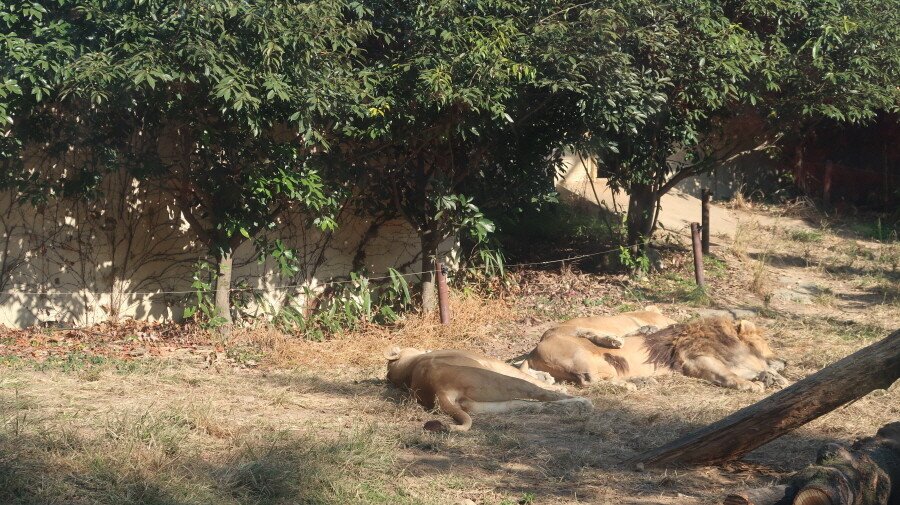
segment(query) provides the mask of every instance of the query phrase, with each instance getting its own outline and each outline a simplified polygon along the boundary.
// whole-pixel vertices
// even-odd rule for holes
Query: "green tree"
[[[607,83],[603,90],[587,88],[575,97],[583,106],[584,135],[575,147],[598,158],[612,185],[626,190],[630,196],[627,218],[627,242],[643,249],[654,230],[661,196],[687,177],[700,174],[738,156],[773,145],[781,134],[797,128],[799,124],[823,116],[856,122],[873,117],[878,110],[897,110],[900,10],[896,2],[884,0],[821,1],[791,0],[786,2],[698,0],[657,1],[641,0],[603,4],[618,16],[589,17],[597,21],[583,31],[595,40],[609,41],[624,59],[608,58],[621,65],[585,75],[589,81]],[[767,122],[765,127],[728,139],[728,122],[755,113]],[[597,44],[572,44],[569,57],[582,62],[593,58]],[[569,18],[584,19],[585,11],[577,7],[565,12]]]
[[[324,185],[321,169],[328,166],[327,148],[353,108],[364,99],[357,64],[360,43],[373,34],[367,11],[357,2],[327,0],[296,3],[273,1],[246,2],[235,0],[208,2],[153,0],[145,1],[65,0],[36,4],[14,4],[20,19],[12,37],[19,36],[30,53],[41,52],[39,35],[50,31],[59,49],[43,60],[27,54],[15,61],[33,71],[25,73],[35,105],[28,109],[12,104],[18,138],[81,146],[94,157],[102,153],[101,163],[80,163],[64,177],[31,169],[21,172],[17,186],[37,194],[56,195],[77,181],[77,194],[88,195],[106,171],[125,167],[141,180],[158,180],[175,196],[180,211],[217,263],[216,305],[219,316],[231,321],[229,294],[234,249],[260,232],[276,227],[280,213],[293,207],[318,215],[317,225],[326,230],[336,226],[330,214],[337,198]],[[8,82],[19,69],[5,68],[0,82]],[[50,61],[48,78],[40,75],[46,61]],[[19,50],[7,43],[6,51],[15,55]],[[41,14],[26,15],[30,5]]]
[[[509,113],[516,109],[521,113],[535,74],[520,50],[528,43],[528,28],[533,19],[526,1],[487,1],[461,2],[442,0],[422,3],[382,2],[371,4],[384,37],[367,49],[367,66],[372,72],[374,100],[369,107],[368,118],[360,127],[360,136],[369,140],[359,145],[368,153],[362,160],[362,186],[368,211],[403,217],[417,231],[421,243],[422,301],[426,311],[435,306],[433,270],[439,243],[462,230],[482,242],[495,226],[483,214],[472,193],[479,181],[489,181],[498,171],[515,169],[496,156],[496,144],[507,137],[516,119]],[[507,189],[495,185],[493,195],[502,195]],[[524,172],[531,166],[523,165],[517,169]]]

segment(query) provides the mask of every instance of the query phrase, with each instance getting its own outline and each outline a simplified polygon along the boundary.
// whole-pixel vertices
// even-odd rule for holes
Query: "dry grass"
[[[771,274],[767,268],[767,259],[764,254],[760,260],[755,262],[752,271],[752,278],[749,285],[751,292],[760,296],[768,302],[771,298],[774,289],[772,285],[772,278]]]
[[[435,314],[410,314],[393,326],[367,325],[358,330],[345,333],[321,342],[308,341],[299,336],[286,334],[274,328],[258,328],[250,330],[236,330],[231,338],[233,345],[244,345],[256,347],[262,351],[268,364],[278,366],[292,366],[309,363],[325,366],[369,367],[384,364],[383,352],[393,346],[432,349],[442,348],[481,349],[490,344],[498,329],[510,325],[516,318],[515,310],[507,301],[500,299],[486,299],[475,296],[465,296],[457,292],[451,292],[452,319],[450,325],[441,325]]]
[[[633,392],[603,384],[582,391],[597,407],[588,415],[521,414],[509,416],[478,416],[470,433],[444,435],[422,432],[422,423],[443,414],[426,412],[384,381],[382,350],[392,345],[473,349],[507,360],[528,349],[550,322],[577,315],[614,313],[653,303],[680,321],[697,315],[687,291],[692,281],[688,251],[669,250],[663,258],[667,271],[636,282],[621,276],[590,275],[576,270],[518,272],[507,299],[487,299],[453,293],[453,324],[441,327],[432,317],[411,316],[392,328],[369,327],[316,343],[268,329],[237,330],[221,352],[209,351],[210,361],[149,357],[125,362],[82,357],[45,364],[22,362],[0,368],[0,504],[99,504],[458,503],[465,499],[484,504],[546,503],[711,504],[731,490],[767,484],[812,461],[818,447],[827,442],[852,440],[900,417],[900,385],[871,394],[757,450],[743,462],[708,469],[629,471],[618,462],[759,400],[764,394],[737,392],[680,376],[669,376]],[[890,244],[859,246],[828,227],[806,258],[798,258],[798,244],[809,244],[781,230],[758,226],[745,228],[745,250],[707,262],[708,299],[703,304],[756,309],[775,351],[789,362],[785,376],[796,381],[885,335],[900,318]],[[829,292],[827,303],[803,304],[765,295],[783,289],[780,279],[789,274]],[[753,288],[759,267],[766,272],[759,290]]]

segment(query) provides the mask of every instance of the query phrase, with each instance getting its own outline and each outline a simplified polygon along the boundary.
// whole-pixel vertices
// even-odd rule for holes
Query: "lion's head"
[[[736,320],[734,324],[738,337],[747,344],[763,358],[770,358],[773,354],[762,331],[752,322],[745,320]]]
[[[402,386],[405,382],[409,373],[409,366],[410,359],[426,352],[410,347],[401,349],[399,346],[394,346],[384,352],[384,356],[388,360],[387,365],[387,377],[389,381],[398,386]]]

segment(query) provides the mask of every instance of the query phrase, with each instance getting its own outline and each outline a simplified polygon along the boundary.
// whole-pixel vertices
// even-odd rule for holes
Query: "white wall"
[[[190,291],[194,266],[206,253],[162,186],[136,182],[124,173],[109,175],[103,186],[103,196],[91,204],[58,202],[38,207],[15,202],[10,194],[0,193],[0,325],[23,327],[48,321],[66,325],[83,325],[126,317],[151,320],[179,320],[189,294],[169,291]],[[234,283],[257,288],[268,303],[277,307],[291,297],[293,303],[304,303],[301,288],[277,289],[300,283],[315,288],[330,280],[346,278],[371,223],[365,218],[343,211],[337,230],[332,236],[304,226],[302,216],[286,217],[279,236],[298,251],[307,270],[292,278],[282,277],[272,263],[258,264],[252,244],[243,244],[235,254]],[[364,266],[373,275],[381,275],[389,267],[404,267],[409,271],[419,271],[419,242],[414,230],[403,221],[385,222],[364,246]],[[267,304],[250,304],[257,314],[263,313]],[[453,245],[451,240],[441,249],[446,251]]]

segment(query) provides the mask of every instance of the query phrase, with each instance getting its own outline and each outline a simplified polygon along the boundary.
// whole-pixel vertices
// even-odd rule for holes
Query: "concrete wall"
[[[49,322],[67,325],[84,325],[126,317],[153,320],[179,320],[191,292],[192,275],[198,261],[205,258],[205,248],[199,243],[163,186],[138,182],[123,173],[110,175],[104,182],[102,197],[91,203],[58,202],[37,207],[16,202],[9,193],[0,193],[0,324],[20,327]],[[303,215],[285,216],[279,236],[299,253],[304,270],[296,276],[284,277],[271,262],[258,263],[253,245],[244,243],[235,254],[234,285],[260,289],[247,306],[248,313],[262,316],[286,303],[304,305],[303,287],[282,287],[300,285],[318,289],[331,279],[346,279],[355,257],[373,276],[383,274],[389,266],[418,272],[420,251],[417,233],[403,221],[390,221],[370,232],[371,221],[346,210],[339,217],[339,229],[328,235],[304,224]],[[441,248],[447,252],[454,242],[450,241]]]

